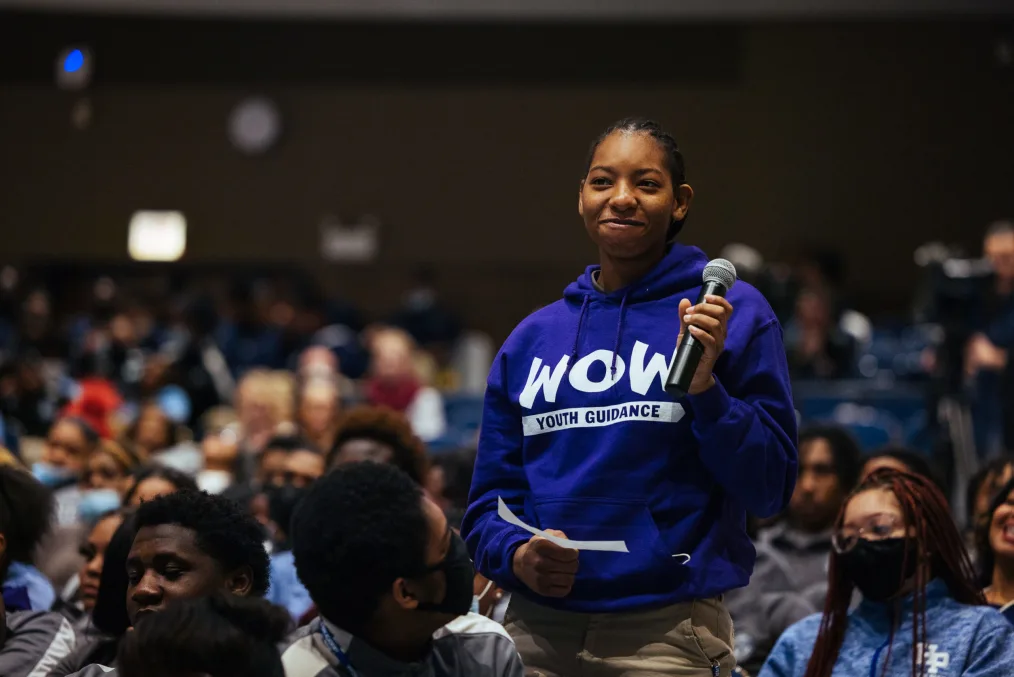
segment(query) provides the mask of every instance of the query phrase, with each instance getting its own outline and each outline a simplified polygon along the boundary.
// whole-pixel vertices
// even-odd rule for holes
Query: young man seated
[[[127,583],[125,594],[127,615],[131,626],[135,626],[146,617],[161,611],[166,605],[174,600],[200,598],[219,592],[242,596],[263,596],[268,588],[269,562],[263,543],[263,532],[259,524],[237,504],[223,497],[202,492],[182,491],[158,497],[141,505],[136,514],[136,534],[126,562]],[[80,677],[96,677],[110,674],[109,668],[97,665],[89,665],[76,674]]]
[[[524,672],[513,642],[501,626],[480,615],[468,613],[473,599],[473,568],[463,540],[451,530],[443,513],[411,478],[393,466],[368,462],[343,465],[317,482],[297,509],[291,526],[296,569],[320,612],[320,617],[291,636],[282,656],[287,677],[368,677],[399,674],[424,674],[440,677],[459,676],[520,677]]]

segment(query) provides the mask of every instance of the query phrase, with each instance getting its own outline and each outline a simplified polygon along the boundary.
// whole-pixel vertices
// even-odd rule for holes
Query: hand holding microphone
[[[712,371],[719,356],[724,348],[728,322],[734,307],[723,297],[737,280],[734,265],[725,259],[716,259],[709,262],[704,270],[702,290],[694,306],[687,298],[679,303],[680,330],[677,340],[677,349],[665,386],[666,392],[675,397],[703,392],[714,384]]]

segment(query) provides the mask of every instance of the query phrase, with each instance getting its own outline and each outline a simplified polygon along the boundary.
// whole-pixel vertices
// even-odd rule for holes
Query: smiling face
[[[1014,562],[1014,492],[1011,492],[994,513],[989,528],[989,539],[990,545],[994,552],[995,558],[999,561]]]
[[[674,186],[664,147],[648,133],[615,131],[603,139],[594,152],[589,170],[581,185],[578,210],[584,220],[586,230],[593,241],[605,255],[615,259],[661,258],[665,250],[670,224],[685,217],[692,192],[688,186]]]

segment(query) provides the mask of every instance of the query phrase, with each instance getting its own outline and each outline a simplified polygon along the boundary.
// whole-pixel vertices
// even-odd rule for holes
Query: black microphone
[[[665,391],[676,399],[687,395],[692,380],[704,351],[704,345],[692,335],[688,328],[681,343],[678,347],[665,383]],[[727,260],[718,258],[710,261],[704,269],[702,289],[695,305],[703,304],[706,295],[724,296],[736,281],[737,277],[734,265]]]

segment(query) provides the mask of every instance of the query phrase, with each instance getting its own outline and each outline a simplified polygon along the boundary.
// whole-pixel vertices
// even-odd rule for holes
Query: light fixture
[[[176,261],[183,255],[186,245],[186,221],[184,215],[177,211],[137,211],[130,220],[128,238],[128,250],[132,259],[139,261]]]
[[[94,68],[94,62],[91,50],[86,46],[67,46],[58,55],[55,62],[55,78],[57,86],[64,90],[75,91],[83,90],[90,85]]]
[[[253,97],[240,102],[231,112],[228,119],[228,135],[233,145],[242,152],[252,155],[260,154],[268,150],[276,143],[281,131],[281,115],[276,105],[271,100],[261,97]]]

